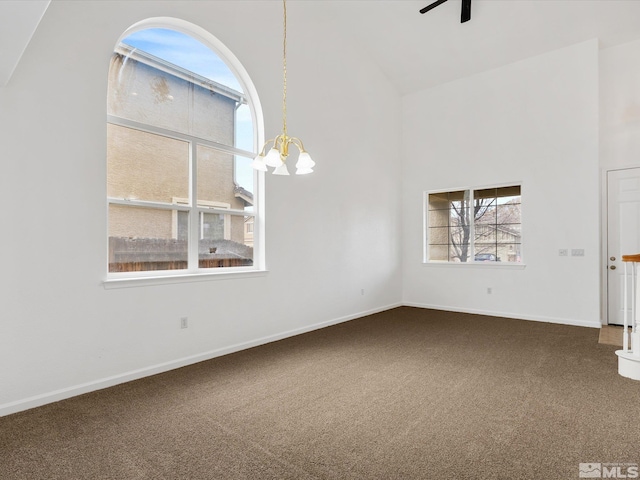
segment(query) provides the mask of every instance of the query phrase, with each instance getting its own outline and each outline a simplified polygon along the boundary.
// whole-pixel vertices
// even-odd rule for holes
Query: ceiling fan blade
[[[461,23],[463,23],[469,21],[471,17],[471,0],[462,0],[462,4]]]
[[[471,0],[462,0],[461,23],[464,23],[470,20],[471,16]],[[429,11],[447,1],[448,0],[437,0],[431,4],[421,9],[419,13],[423,14]]]
[[[447,1],[448,0],[438,0],[433,3],[425,7],[420,10],[420,13],[423,14],[436,7]]]

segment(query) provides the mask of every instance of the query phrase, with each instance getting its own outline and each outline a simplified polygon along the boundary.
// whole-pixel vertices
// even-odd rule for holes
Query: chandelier
[[[288,136],[286,119],[287,113],[286,101],[287,91],[286,44],[287,24],[286,0],[283,0],[283,32],[283,100],[282,104],[283,124],[282,133],[273,139],[267,140],[263,146],[260,153],[255,158],[251,165],[255,170],[262,171],[268,171],[267,167],[274,167],[273,175],[289,175],[286,163],[289,153],[290,146],[293,145],[299,150],[298,160],[295,166],[297,175],[312,173],[315,163],[311,158],[300,139]],[[273,145],[265,155],[267,148],[271,144]]]

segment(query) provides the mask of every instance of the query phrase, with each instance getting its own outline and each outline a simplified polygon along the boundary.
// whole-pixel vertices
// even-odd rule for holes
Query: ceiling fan
[[[471,0],[462,0],[461,23],[469,21],[471,17]],[[431,4],[421,9],[419,13],[423,14],[447,1],[448,0],[437,0]]]

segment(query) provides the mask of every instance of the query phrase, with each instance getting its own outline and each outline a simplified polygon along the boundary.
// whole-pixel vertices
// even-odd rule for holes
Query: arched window
[[[241,65],[221,43],[198,27],[172,19],[166,23],[155,21],[152,26],[139,25],[129,30],[115,47],[109,70],[107,113],[107,191],[108,211],[109,277],[144,277],[172,271],[177,274],[249,270],[260,269],[259,177],[250,166],[262,130],[261,113],[255,90]]]

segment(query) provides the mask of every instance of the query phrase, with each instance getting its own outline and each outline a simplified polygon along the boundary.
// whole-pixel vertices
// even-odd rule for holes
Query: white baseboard
[[[7,403],[0,405],[0,417],[37,407],[87,393],[179,368],[257,346],[273,342],[330,326],[402,306],[400,302],[318,323],[241,343],[191,356],[131,371],[89,382]]]
[[[0,417],[26,410],[123,383],[168,371],[250,348],[280,340],[391,309],[402,306],[493,316],[594,328],[601,328],[601,323],[575,320],[516,314],[508,312],[497,312],[409,302],[401,302],[388,305],[291,330],[187,357],[131,371],[89,382],[7,403],[0,405]]]
[[[410,302],[403,302],[402,306],[407,306],[421,308],[447,311],[465,313],[484,315],[489,316],[511,318],[515,319],[550,323],[595,328],[601,328],[602,324],[598,321],[585,321],[573,319],[548,317],[542,316],[526,315],[510,312],[500,312],[480,310],[438,305],[426,304]]]

